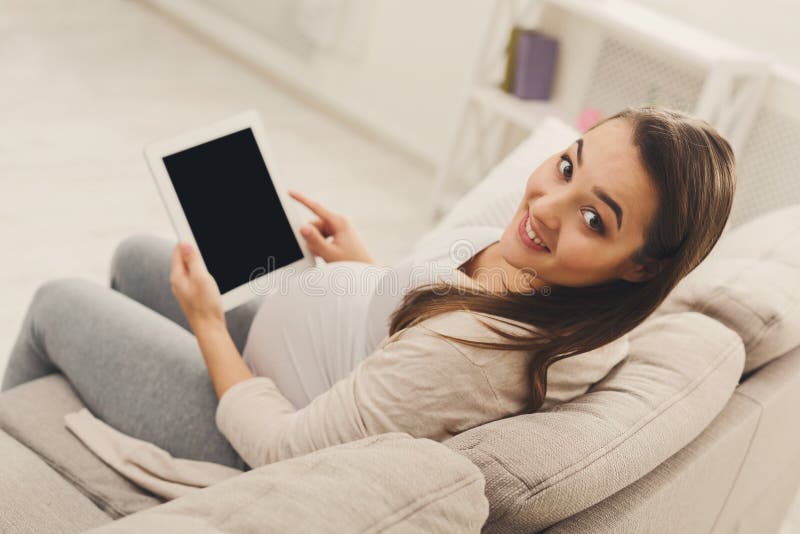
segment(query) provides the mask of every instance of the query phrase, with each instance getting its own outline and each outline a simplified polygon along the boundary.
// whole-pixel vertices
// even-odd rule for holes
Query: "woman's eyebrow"
[[[620,230],[621,226],[623,212],[619,204],[604,191],[600,188],[595,186],[592,190],[598,198],[608,205],[615,214],[617,221],[617,229]],[[580,138],[575,141],[577,145],[577,158],[578,166],[580,167],[582,163],[582,157],[583,139]]]
[[[619,231],[621,227],[622,217],[622,210],[618,204],[603,190],[595,185],[592,189],[596,196],[610,207],[614,213],[616,217],[617,221],[617,228]]]

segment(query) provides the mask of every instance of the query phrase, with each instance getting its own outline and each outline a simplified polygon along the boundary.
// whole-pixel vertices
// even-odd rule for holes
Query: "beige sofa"
[[[498,532],[775,532],[800,483],[800,436],[791,417],[800,393],[800,205],[795,205],[729,230],[710,257],[676,289],[654,315],[631,333],[631,354],[583,396],[545,412],[516,416],[477,427],[441,443],[397,433],[382,435],[259,468],[165,504],[132,485],[92,455],[63,427],[63,414],[80,409],[81,403],[63,377],[57,373],[0,394],[0,497],[0,532],[79,532],[96,527],[96,532]],[[550,120],[499,165],[449,213],[437,229],[462,224],[505,224],[508,202],[518,202],[517,189],[539,159],[574,140],[574,131]]]

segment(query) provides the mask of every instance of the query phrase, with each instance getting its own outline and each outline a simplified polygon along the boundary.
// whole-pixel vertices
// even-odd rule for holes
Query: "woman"
[[[415,281],[409,291],[391,298],[376,298],[386,277],[365,284],[367,298],[313,299],[308,288],[257,299],[224,315],[218,289],[195,250],[183,243],[173,248],[169,280],[175,299],[165,290],[167,269],[146,264],[168,251],[166,242],[140,240],[115,256],[111,285],[127,296],[78,280],[48,282],[37,291],[12,351],[2,390],[59,370],[68,378],[90,410],[116,429],[161,446],[177,457],[207,460],[246,469],[377,433],[396,431],[441,440],[479,424],[524,412],[533,412],[559,400],[575,398],[625,356],[616,343],[654,311],[677,283],[707,256],[723,231],[731,209],[735,186],[734,157],[729,145],[708,123],[667,109],[627,109],[597,125],[577,141],[544,161],[529,177],[517,210],[506,229],[461,228],[473,247],[469,256],[449,263],[452,281],[414,279],[415,257],[391,270]],[[363,273],[373,262],[348,220],[293,192],[321,218],[303,232],[311,250],[342,271]],[[580,375],[585,383],[571,390],[569,381]],[[320,287],[332,288],[330,268]],[[148,283],[137,279],[150,270]]]

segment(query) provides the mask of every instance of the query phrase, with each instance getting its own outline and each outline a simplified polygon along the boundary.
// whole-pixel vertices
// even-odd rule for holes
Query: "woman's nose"
[[[560,213],[562,204],[556,194],[545,194],[534,201],[532,205],[532,215],[535,219],[536,223],[552,231],[557,231],[560,226]]]

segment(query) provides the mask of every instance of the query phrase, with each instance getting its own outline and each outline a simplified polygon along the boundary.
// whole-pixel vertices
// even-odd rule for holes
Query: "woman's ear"
[[[661,270],[663,266],[662,262],[656,260],[652,260],[642,264],[635,264],[619,277],[622,279],[631,282],[642,282],[650,279],[656,276]]]

